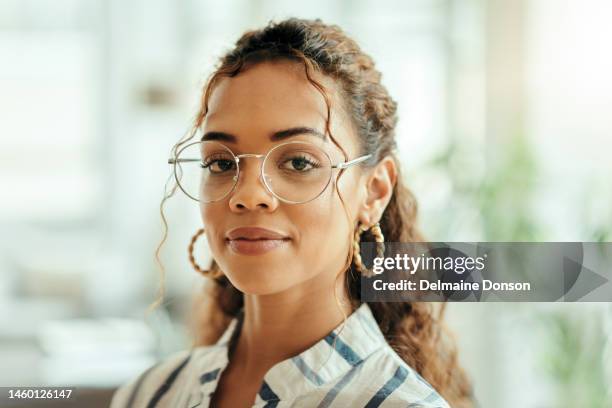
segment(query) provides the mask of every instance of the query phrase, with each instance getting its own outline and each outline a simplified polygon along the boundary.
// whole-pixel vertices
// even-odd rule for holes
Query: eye
[[[227,158],[226,156],[218,157],[220,156],[210,156],[205,159],[201,164],[202,169],[209,169],[210,172],[214,174],[221,174],[230,171],[234,171],[235,167],[235,161]]]
[[[319,164],[316,160],[312,160],[304,155],[295,155],[297,156],[290,157],[283,161],[280,166],[282,169],[300,172],[306,172],[311,169],[320,167],[320,162]]]

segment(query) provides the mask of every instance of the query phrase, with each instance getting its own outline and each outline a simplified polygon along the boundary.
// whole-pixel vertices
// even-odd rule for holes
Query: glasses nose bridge
[[[248,154],[244,153],[246,154],[235,155],[236,161],[238,165],[238,169],[240,173],[240,162],[242,158],[246,158],[250,157],[260,159],[265,158],[266,154]],[[261,167],[260,170],[261,172]]]
[[[249,157],[262,158],[266,156],[265,154],[238,154],[240,155],[235,155],[236,158],[238,162],[239,162],[241,158],[245,157]]]
[[[238,165],[238,173],[236,176],[236,181],[237,183],[240,176],[241,175],[239,174],[243,172],[240,167],[240,162],[242,158],[248,158],[250,157],[259,159],[263,159],[268,155],[266,154],[248,154],[246,153],[244,154],[235,155],[236,161]],[[261,164],[258,170],[259,175],[258,176],[259,180],[260,178],[264,185],[268,190],[268,187],[263,179],[262,180],[263,174],[263,164]]]

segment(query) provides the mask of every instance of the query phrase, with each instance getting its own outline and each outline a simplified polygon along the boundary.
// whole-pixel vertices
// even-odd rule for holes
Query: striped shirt
[[[403,361],[389,345],[381,332],[368,304],[364,302],[347,320],[314,345],[305,351],[272,367],[266,374],[254,402],[254,407],[278,408],[285,407],[412,407],[449,407],[448,403],[412,368]],[[222,371],[227,366],[229,345],[238,335],[242,321],[242,316],[233,319],[216,344],[177,352],[149,369],[115,391],[110,408],[145,407],[209,407],[212,395],[215,390]]]

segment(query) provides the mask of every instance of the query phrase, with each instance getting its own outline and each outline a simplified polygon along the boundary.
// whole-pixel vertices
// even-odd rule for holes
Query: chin
[[[286,267],[276,268],[251,265],[236,269],[229,269],[226,274],[232,285],[245,294],[260,295],[267,295],[284,291],[297,283],[288,273],[291,269]]]
[[[265,295],[281,292],[299,283],[301,279],[295,264],[299,257],[291,241],[285,243],[278,247],[260,254],[241,253],[232,248],[225,240],[218,252],[219,256],[215,256],[217,262],[235,288],[246,294]]]

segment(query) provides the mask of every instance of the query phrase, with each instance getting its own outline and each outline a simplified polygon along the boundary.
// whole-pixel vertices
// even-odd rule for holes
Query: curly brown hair
[[[324,86],[313,78],[312,73],[316,71],[333,78],[338,85],[344,109],[352,119],[357,131],[362,154],[372,154],[364,166],[373,166],[389,155],[400,169],[396,153],[395,129],[397,121],[397,105],[381,82],[381,74],[375,67],[373,59],[361,50],[357,43],[343,32],[338,26],[325,24],[320,19],[312,20],[292,18],[277,22],[271,22],[264,28],[244,33],[236,43],[234,48],[222,57],[203,90],[201,107],[195,118],[192,132],[174,146],[175,153],[193,136],[202,123],[208,110],[208,100],[217,80],[222,77],[231,77],[260,62],[286,60],[303,64],[307,78],[324,98],[327,105],[327,133],[348,160],[347,154],[330,133],[331,100]],[[454,343],[443,323],[444,305],[420,302],[371,302],[369,305],[387,341],[400,357],[423,377],[454,407],[469,407],[473,405],[472,389],[466,375],[458,363]],[[243,305],[243,296],[220,271],[217,263],[213,260],[210,270],[212,274],[221,276],[211,280],[214,284],[205,285],[205,290],[197,296],[194,305],[194,346],[214,343]],[[425,240],[416,227],[417,205],[413,195],[403,182],[399,172],[392,196],[380,220],[380,226],[387,242],[421,242]],[[355,304],[361,304],[359,272],[352,261],[353,249],[350,245],[345,276],[349,299]],[[367,230],[362,237],[362,241],[373,241]]]

